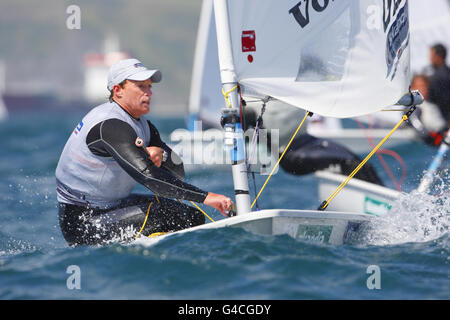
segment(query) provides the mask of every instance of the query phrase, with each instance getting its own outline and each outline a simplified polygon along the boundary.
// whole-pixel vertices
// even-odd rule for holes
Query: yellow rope
[[[166,234],[168,233],[166,232],[156,232],[151,234],[147,237],[150,238],[151,238]]]
[[[169,233],[167,232],[156,232],[151,234],[147,237],[150,238],[151,238],[163,235]],[[194,203],[195,202],[190,201],[195,207],[207,217],[213,222],[215,221],[209,217],[201,208]]]
[[[229,108],[231,108],[231,104],[228,98],[228,97],[230,93],[238,88],[238,85],[235,85],[234,87],[227,92],[225,93],[224,89],[222,87],[222,92],[224,96],[226,101]]]
[[[136,240],[141,233],[145,226],[147,221],[150,209],[152,205],[152,202],[150,202],[150,203],[147,210],[146,216],[144,220],[144,222],[140,230],[136,236],[135,239]],[[215,221],[207,215],[201,208],[194,203],[195,202],[190,201],[194,206],[208,218],[213,222]],[[147,237],[151,238],[159,236],[168,233],[166,232],[156,232],[151,234]],[[156,194],[155,195],[156,199],[160,204],[160,201]]]
[[[214,220],[207,215],[203,210],[192,201],[189,201],[201,212],[212,222],[214,222]]]
[[[282,154],[279,158],[276,164],[269,175],[252,204],[251,207],[252,209],[255,204],[269,180],[278,166],[285,153],[286,153],[289,148],[290,145],[295,137],[302,126],[307,117],[309,116],[310,112],[308,111],[305,115],[305,116],[301,122],[284,150]]]
[[[148,207],[145,219],[143,224],[140,230],[136,236],[135,239],[136,240],[141,233],[144,228],[146,224],[150,209],[152,205],[152,203],[151,201]]]
[[[324,210],[334,198],[342,189],[353,177],[361,168],[375,153],[384,143],[398,128],[402,123],[408,119],[408,115],[404,115],[397,125],[387,134],[385,138],[382,139],[378,144],[366,157],[354,170],[341,184],[328,198],[327,200],[323,202],[319,208],[319,210]]]

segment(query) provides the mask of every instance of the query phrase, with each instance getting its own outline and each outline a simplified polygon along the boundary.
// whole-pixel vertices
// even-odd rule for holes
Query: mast
[[[5,89],[5,67],[4,62],[0,60],[0,120],[7,118],[8,114],[8,112],[5,104],[3,100],[3,96]]]
[[[225,98],[228,108],[222,109],[222,124],[225,130],[224,139],[224,145],[231,148],[232,171],[237,211],[238,215],[245,213],[250,212],[250,198],[245,160],[245,153],[243,131],[239,119],[239,99],[237,87],[237,79],[235,73],[234,65],[231,47],[231,40],[228,13],[227,0],[214,0],[214,10],[215,14],[219,61],[222,86],[223,92],[227,94]]]

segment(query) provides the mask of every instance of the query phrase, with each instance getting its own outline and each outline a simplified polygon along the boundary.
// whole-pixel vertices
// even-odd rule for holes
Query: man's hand
[[[233,203],[231,199],[230,198],[223,195],[213,193],[209,192],[203,203],[206,205],[210,206],[220,211],[222,215],[227,216],[228,212],[231,210]]]
[[[158,147],[152,146],[151,147],[147,147],[145,148],[148,155],[151,161],[158,167],[160,167],[162,163],[163,158],[163,154],[164,150]]]

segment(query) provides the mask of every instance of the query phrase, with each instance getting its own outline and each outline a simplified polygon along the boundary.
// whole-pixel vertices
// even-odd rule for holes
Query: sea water
[[[58,223],[54,173],[58,159],[66,140],[82,116],[82,112],[43,112],[12,114],[9,120],[0,123],[0,180],[0,299],[446,299],[450,299],[448,217],[450,209],[448,175],[443,175],[434,188],[432,195],[414,193],[423,171],[431,161],[436,149],[414,141],[396,149],[406,163],[407,171],[402,197],[394,203],[389,215],[375,220],[352,238],[350,243],[338,246],[296,239],[285,235],[275,236],[256,235],[239,228],[227,228],[176,234],[160,240],[139,242],[130,245],[114,244],[97,247],[69,247],[62,237]],[[316,209],[323,199],[318,199],[316,181],[312,175],[292,176],[279,170],[269,183],[258,202],[260,208]],[[187,181],[206,190],[233,196],[233,185],[230,167],[213,167],[187,171]],[[184,118],[152,118],[166,142],[172,130],[184,126]],[[393,187],[388,177],[375,158],[371,161],[388,186]],[[203,206],[204,210],[215,220],[223,218],[219,212]],[[386,159],[393,169],[395,175],[400,176],[399,167],[392,159]],[[255,183],[259,189],[262,185],[266,176],[257,177]],[[139,192],[149,192],[139,187]]]

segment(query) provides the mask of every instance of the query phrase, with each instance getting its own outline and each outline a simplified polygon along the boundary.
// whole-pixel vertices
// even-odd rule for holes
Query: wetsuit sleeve
[[[164,197],[196,201],[202,203],[207,196],[207,192],[184,182],[172,174],[164,168],[159,168],[153,164],[143,149],[136,146],[135,142],[137,135],[133,128],[125,122],[118,119],[109,119],[99,123],[93,127],[87,135],[86,142],[90,150],[96,155],[106,157],[113,157],[126,172],[138,182],[145,186],[156,194]]]
[[[147,121],[149,125],[150,129],[151,137],[150,141],[149,146],[155,146],[160,148],[166,151],[168,155],[167,160],[162,163],[162,167],[168,170],[179,178],[183,180],[185,176],[184,167],[182,160],[168,145],[163,142],[159,133],[156,127],[149,121]]]

